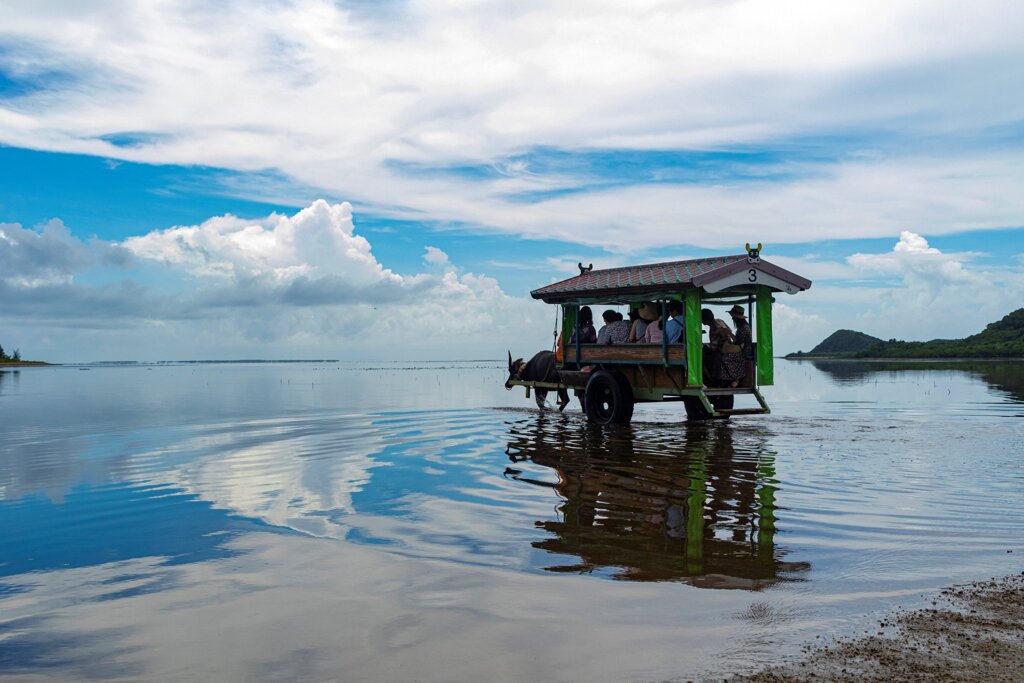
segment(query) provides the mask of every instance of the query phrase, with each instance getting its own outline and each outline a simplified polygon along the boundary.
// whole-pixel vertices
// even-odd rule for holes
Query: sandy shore
[[[821,646],[809,646],[801,659],[747,676],[733,677],[729,681],[755,681],[765,683],[792,683],[810,681],[1024,681],[1024,575],[1019,575],[948,588],[932,602],[932,607],[896,615],[880,622],[877,634]]]

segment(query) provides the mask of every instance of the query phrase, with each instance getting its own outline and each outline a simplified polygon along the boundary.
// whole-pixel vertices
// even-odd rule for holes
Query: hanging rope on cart
[[[552,352],[557,352],[558,339],[559,333],[559,315],[561,306],[555,306],[555,318],[553,332]]]

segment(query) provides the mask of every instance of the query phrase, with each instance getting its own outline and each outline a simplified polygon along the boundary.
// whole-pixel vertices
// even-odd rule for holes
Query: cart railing
[[[566,345],[564,362],[569,363],[635,364],[658,365],[686,365],[685,344],[672,344],[665,346],[661,344],[612,344],[608,345],[588,344]],[[579,352],[577,357],[577,347]]]

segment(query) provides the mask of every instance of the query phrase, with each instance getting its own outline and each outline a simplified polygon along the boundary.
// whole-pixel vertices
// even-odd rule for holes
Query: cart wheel
[[[687,419],[691,421],[699,421],[715,419],[729,419],[729,415],[717,417],[713,417],[704,406],[700,399],[694,396],[688,396],[683,398]],[[708,401],[716,410],[723,409],[732,409],[734,405],[734,396],[730,395],[714,396],[708,397]]]
[[[730,410],[734,408],[735,399],[735,395],[723,395],[719,396],[709,397],[709,401],[716,410]],[[729,419],[728,414],[715,419]]]
[[[704,406],[700,399],[694,396],[684,396],[683,401],[688,421],[700,421],[713,419],[711,415]]]
[[[587,384],[584,396],[584,408],[589,421],[601,425],[606,425],[616,423],[629,423],[632,417],[634,406],[632,389],[628,381],[621,373],[605,371],[596,371],[591,377]]]

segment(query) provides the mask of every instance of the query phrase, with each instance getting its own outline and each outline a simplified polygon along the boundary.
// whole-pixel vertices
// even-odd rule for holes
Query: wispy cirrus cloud
[[[643,3],[625,8],[616,3],[566,2],[548,6],[407,2],[369,11],[364,4],[305,1],[246,4],[40,3],[6,8],[0,70],[11,81],[36,83],[0,100],[0,143],[154,163],[200,164],[244,171],[280,169],[279,195],[305,206],[312,186],[382,215],[605,246],[620,252],[667,245],[726,247],[755,237],[774,242],[889,235],[926,228],[931,234],[1024,224],[1019,188],[1022,177],[1020,121],[1024,119],[1024,50],[1018,38],[1024,25],[1012,2],[946,3]],[[266,176],[234,188],[240,194],[266,196]],[[43,77],[57,72],[74,74],[70,81]]]

